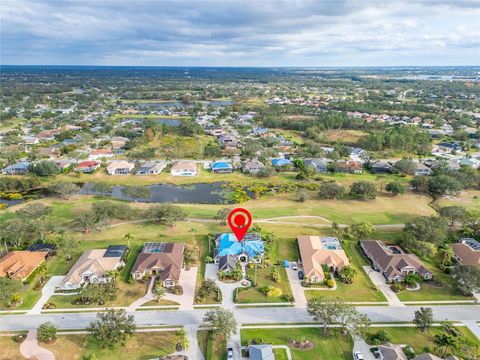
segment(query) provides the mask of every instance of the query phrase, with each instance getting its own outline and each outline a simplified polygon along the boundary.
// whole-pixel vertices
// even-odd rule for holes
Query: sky
[[[199,0],[150,1],[98,0],[0,0],[0,64],[184,66],[264,66],[283,67],[306,66],[311,67],[432,65],[480,65],[480,0],[298,0],[294,1],[244,0],[203,1]]]

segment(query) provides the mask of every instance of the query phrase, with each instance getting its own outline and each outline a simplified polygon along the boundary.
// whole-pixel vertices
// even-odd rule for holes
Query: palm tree
[[[130,241],[134,239],[133,235],[130,234],[132,233],[126,233],[123,238],[124,242],[126,239],[128,248],[130,248]]]
[[[163,288],[160,284],[156,284],[154,288],[152,290],[152,294],[157,302],[161,302],[159,301],[166,295],[166,291],[164,287]]]
[[[106,272],[106,276],[114,282],[116,282],[117,278],[119,274],[119,270],[118,269],[114,269]]]
[[[457,347],[457,339],[453,336],[443,332],[440,333],[435,335],[435,337],[434,341],[436,345],[436,351],[441,355],[439,356],[443,357],[448,354],[452,352],[451,351]]]
[[[192,237],[193,243],[194,244],[196,243],[195,239],[195,235],[196,229],[192,227],[192,228],[188,231],[192,233]]]

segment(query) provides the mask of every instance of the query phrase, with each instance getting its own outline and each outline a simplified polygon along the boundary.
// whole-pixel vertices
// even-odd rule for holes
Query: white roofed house
[[[171,169],[171,175],[176,176],[196,176],[198,173],[197,165],[195,162],[187,161],[182,161],[174,164]]]
[[[167,165],[168,164],[164,161],[161,161],[157,162],[150,162],[141,164],[138,168],[136,174],[139,175],[153,175],[160,174]]]
[[[118,160],[120,161],[110,161],[107,166],[106,170],[109,175],[130,175],[135,166],[135,164],[134,163],[122,160]]]
[[[252,160],[250,161],[246,161],[242,163],[242,172],[247,173],[255,174],[259,172],[264,168],[265,168],[264,164],[257,160]]]
[[[426,176],[431,175],[432,171],[430,168],[425,165],[421,163],[416,163],[415,177],[416,176]]]
[[[89,155],[89,160],[97,160],[97,159],[113,157],[113,151],[110,149],[95,149],[97,150],[93,150]]]

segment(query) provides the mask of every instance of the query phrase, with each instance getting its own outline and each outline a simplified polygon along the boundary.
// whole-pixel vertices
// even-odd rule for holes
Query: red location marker
[[[236,208],[232,210],[228,216],[228,223],[230,228],[235,235],[238,241],[241,242],[243,238],[247,232],[252,222],[252,218],[250,213],[246,209],[242,208]]]

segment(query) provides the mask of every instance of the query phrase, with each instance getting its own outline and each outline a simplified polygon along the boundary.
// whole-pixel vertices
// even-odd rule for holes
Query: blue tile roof
[[[231,169],[233,168],[231,164],[227,162],[217,161],[219,162],[212,163],[211,166],[212,169]]]
[[[235,235],[231,233],[227,233],[220,235],[220,241],[219,245],[218,256],[233,255],[238,255],[244,252],[250,257],[254,257],[264,253],[264,245],[263,241],[259,240],[255,240],[245,239],[241,242],[237,241]]]
[[[292,164],[292,162],[290,160],[286,159],[272,159],[272,165],[275,166],[283,166]]]

